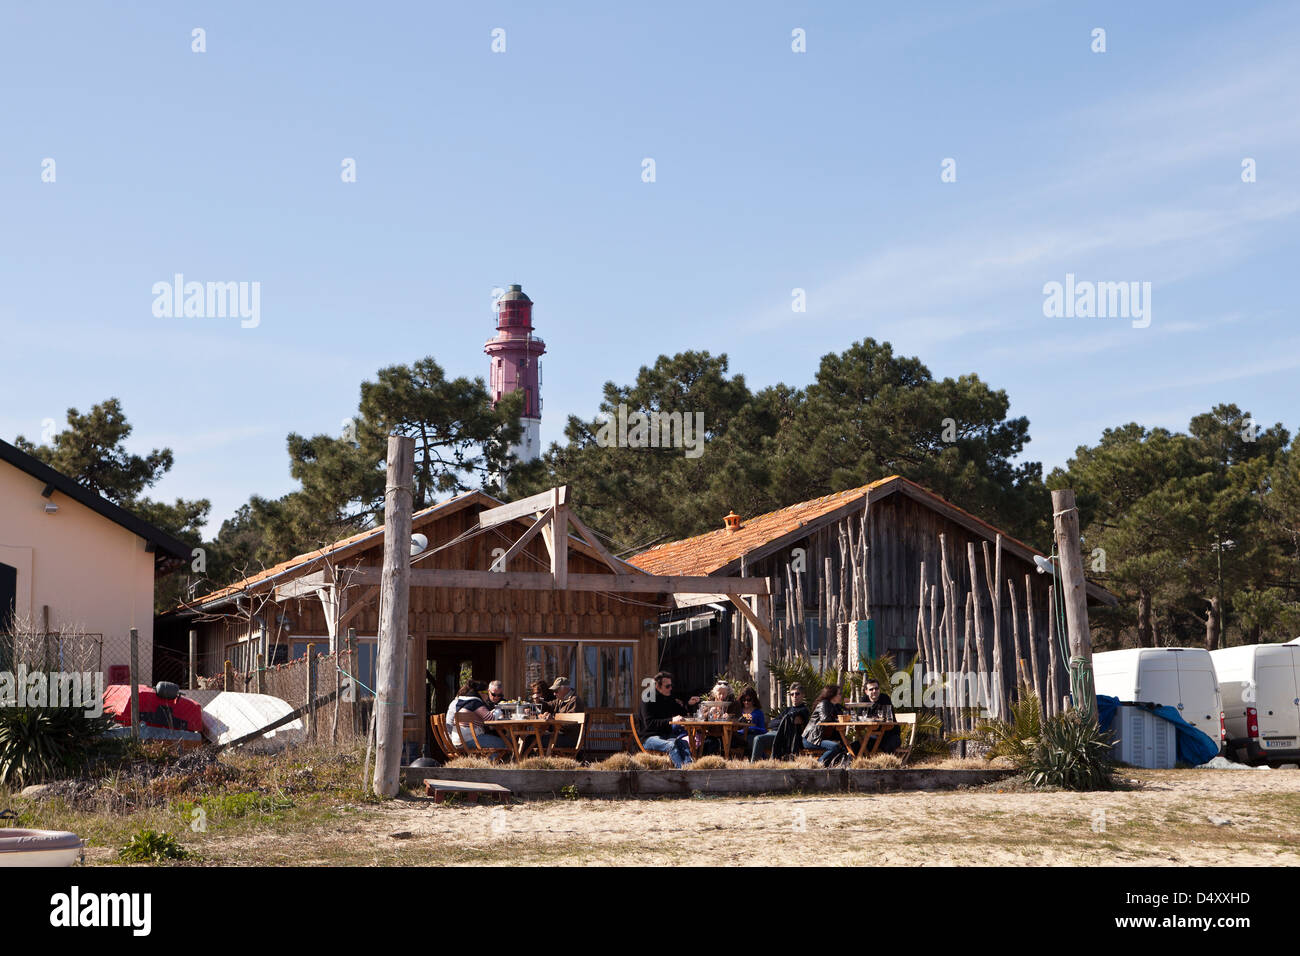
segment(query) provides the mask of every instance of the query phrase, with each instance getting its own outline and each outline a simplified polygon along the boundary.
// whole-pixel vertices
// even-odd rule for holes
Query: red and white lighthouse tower
[[[489,357],[489,387],[494,403],[509,394],[518,391],[523,392],[523,407],[521,420],[523,430],[519,444],[512,448],[512,453],[521,462],[531,461],[540,456],[541,393],[540,357],[545,351],[545,343],[533,335],[532,302],[516,283],[498,300],[497,335],[485,344],[485,352]]]

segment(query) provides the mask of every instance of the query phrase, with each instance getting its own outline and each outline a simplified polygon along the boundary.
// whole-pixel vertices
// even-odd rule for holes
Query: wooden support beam
[[[770,644],[772,640],[771,631],[760,613],[749,607],[747,603],[742,596],[734,595],[729,595],[729,600],[741,613],[765,643]]]
[[[552,488],[551,518],[552,532],[551,567],[554,588],[558,590],[567,589],[568,563],[568,509],[561,499],[561,488]]]
[[[374,703],[376,716],[376,758],[373,779],[374,792],[382,798],[397,795],[403,744],[403,717],[406,694],[402,684],[403,665],[408,657],[407,631],[409,626],[410,546],[413,496],[414,442],[412,438],[390,435],[388,439],[383,562],[379,575],[383,600],[378,633],[376,698]]]
[[[563,485],[532,496],[494,508],[484,510],[478,514],[478,529],[484,530],[558,506],[568,506],[568,485]]]
[[[348,610],[339,617],[339,628],[344,627],[360,613],[378,595],[380,588],[378,584],[368,587],[355,601],[350,603]]]
[[[597,552],[606,565],[615,573],[622,573],[626,566],[617,560],[597,538],[593,532],[579,519],[575,513],[569,511],[568,520],[580,537]]]
[[[664,576],[634,574],[573,573],[567,576],[567,590],[656,594],[663,593],[770,595],[770,579],[763,577]],[[408,574],[411,587],[476,588],[491,590],[552,590],[554,580],[550,572],[499,572],[451,569],[411,569]],[[382,574],[379,568],[361,568],[352,574],[353,583],[366,584],[378,583]]]
[[[524,532],[516,542],[499,558],[491,565],[490,570],[494,572],[503,572],[507,570],[509,561],[518,555],[539,532],[543,532],[549,525],[554,515],[554,510],[548,508],[546,512],[540,516],[534,524]],[[548,549],[552,548],[548,539]]]

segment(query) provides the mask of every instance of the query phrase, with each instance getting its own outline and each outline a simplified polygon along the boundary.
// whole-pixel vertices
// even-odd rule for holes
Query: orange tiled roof
[[[703,576],[711,574],[742,556],[862,497],[869,491],[902,479],[898,476],[890,476],[865,485],[796,504],[742,521],[739,528],[733,532],[723,528],[700,535],[655,546],[629,559],[631,563],[649,573],[658,575]]]

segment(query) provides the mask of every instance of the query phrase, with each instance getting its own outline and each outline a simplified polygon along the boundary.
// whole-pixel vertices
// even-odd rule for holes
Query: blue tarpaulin
[[[1207,762],[1219,754],[1220,747],[1208,735],[1186,722],[1174,707],[1137,703],[1131,705],[1144,707],[1156,715],[1174,724],[1176,729],[1177,759],[1187,766],[1198,766]],[[1109,731],[1121,702],[1117,697],[1098,695],[1098,720],[1101,731]]]

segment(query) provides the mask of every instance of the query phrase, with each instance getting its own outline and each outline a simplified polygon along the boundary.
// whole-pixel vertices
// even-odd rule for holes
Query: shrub
[[[572,800],[577,800],[581,797],[578,788],[574,785],[570,784],[561,788],[560,795],[563,799]]]
[[[1095,722],[1081,718],[1073,711],[1051,718],[1045,722],[1034,750],[1023,766],[1031,783],[1036,787],[1057,787],[1078,791],[1115,789],[1112,734],[1100,731]]]
[[[20,786],[75,774],[107,753],[121,748],[118,743],[102,737],[114,724],[112,716],[87,717],[82,710],[67,708],[32,708],[0,707],[0,784]]]
[[[127,862],[162,862],[166,860],[183,860],[189,858],[190,854],[173,836],[166,832],[160,833],[148,828],[143,828],[135,833],[127,844],[118,850],[119,858]]]
[[[1038,697],[1026,687],[1022,687],[1018,700],[1010,706],[1008,719],[995,718],[979,722],[972,733],[953,735],[953,740],[968,740],[976,742],[987,748],[984,757],[989,760],[999,756],[1009,758],[1017,767],[1025,768],[1033,753],[1042,730],[1041,710]]]

